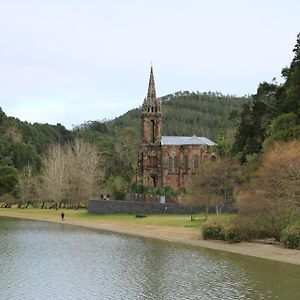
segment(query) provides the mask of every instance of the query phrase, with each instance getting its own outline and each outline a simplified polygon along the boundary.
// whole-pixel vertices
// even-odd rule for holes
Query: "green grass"
[[[136,216],[132,214],[110,214],[102,215],[92,214],[84,211],[80,211],[76,216],[79,218],[86,220],[88,219],[92,220],[111,221],[122,221],[134,224],[154,225],[163,226],[187,227],[200,227],[204,219],[204,215],[197,215],[197,219],[194,221],[190,221],[190,215],[166,215],[162,214],[148,215],[143,218],[136,218]]]
[[[84,221],[89,220],[93,221],[122,222],[133,224],[153,225],[158,226],[170,226],[186,228],[200,228],[205,218],[205,214],[196,214],[196,220],[192,221],[190,219],[190,215],[177,215],[167,214],[169,215],[161,214],[149,215],[144,218],[136,218],[136,216],[132,214],[112,214],[100,215],[88,213],[85,209],[74,210],[68,209],[61,209],[57,210],[53,209],[49,209],[29,208],[25,209],[14,207],[10,208],[0,209],[0,211],[7,211],[9,212],[27,215],[32,215],[38,217],[55,217],[59,218],[61,211],[64,211],[66,219],[75,219]],[[228,220],[235,215],[229,214],[210,214],[208,219],[217,219]]]

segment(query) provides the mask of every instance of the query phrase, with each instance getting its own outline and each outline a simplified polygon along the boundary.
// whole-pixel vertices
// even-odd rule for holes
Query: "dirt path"
[[[153,238],[164,240],[212,249],[262,258],[271,260],[300,265],[300,251],[288,249],[278,246],[261,244],[259,243],[246,243],[230,244],[220,241],[210,241],[201,239],[198,230],[192,230],[189,228],[183,228],[168,226],[147,225],[137,224],[132,224],[125,221],[118,221],[114,220],[110,221],[104,220],[78,220],[78,218],[68,217],[66,223],[71,225],[82,226],[90,228],[98,229],[127,234]],[[14,217],[19,218],[54,222],[59,223],[57,216],[45,215],[36,216],[35,214],[25,214],[16,212],[4,211],[0,211],[0,216]]]

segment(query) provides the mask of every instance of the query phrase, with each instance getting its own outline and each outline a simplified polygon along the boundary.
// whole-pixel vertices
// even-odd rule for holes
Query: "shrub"
[[[222,222],[214,220],[203,225],[202,229],[203,239],[223,240],[227,241],[230,243],[237,243],[243,240],[243,230],[234,222]]]
[[[231,230],[235,230],[239,236],[240,241],[249,241],[249,240],[265,238],[271,237],[266,228],[260,224],[257,223],[253,220],[249,218],[243,218],[239,216],[238,217],[234,219],[231,225],[234,228]]]
[[[230,243],[237,243],[241,242],[242,238],[242,233],[241,228],[237,226],[233,223],[231,224],[229,224],[223,228],[225,236],[225,240],[229,242]]]
[[[204,240],[205,239],[224,240],[225,240],[225,233],[224,229],[225,225],[219,222],[213,221],[214,222],[209,222],[205,223],[202,227],[202,232]]]
[[[264,238],[269,236],[265,229],[258,226],[252,222],[249,222],[249,220],[244,220],[238,217],[232,220],[226,222],[216,221],[216,220],[204,223],[202,227],[202,232],[204,240],[205,239],[224,240],[230,243],[238,243],[242,241],[248,241],[254,239]]]
[[[300,223],[295,223],[288,226],[287,227],[282,233],[282,237],[281,241],[284,245],[285,247],[290,248],[296,249],[300,249]]]

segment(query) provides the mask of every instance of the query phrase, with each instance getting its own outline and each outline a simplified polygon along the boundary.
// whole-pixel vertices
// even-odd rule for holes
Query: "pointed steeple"
[[[143,113],[160,113],[161,111],[161,103],[160,99],[157,99],[156,96],[155,80],[154,79],[153,67],[151,66],[149,82],[148,89],[147,98],[145,98],[143,105]]]
[[[160,143],[161,137],[162,116],[161,111],[161,100],[156,98],[156,93],[154,77],[153,71],[153,67],[151,65],[149,84],[148,88],[147,97],[144,101],[142,107],[142,116],[141,114],[142,122],[142,135],[144,144],[149,144]]]
[[[151,66],[150,76],[148,90],[147,97],[147,101],[152,102],[154,102],[156,99],[156,93],[154,77],[153,71],[153,67]]]

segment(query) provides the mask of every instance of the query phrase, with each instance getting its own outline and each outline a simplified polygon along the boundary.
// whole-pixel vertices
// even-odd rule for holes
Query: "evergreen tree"
[[[285,79],[284,84],[280,85],[265,82],[259,85],[256,95],[253,96],[253,104],[244,106],[244,110],[241,114],[241,122],[238,129],[232,149],[232,153],[239,156],[242,162],[246,161],[247,155],[250,155],[261,152],[263,145],[273,140],[284,139],[286,140],[300,137],[300,47],[300,33],[297,37],[297,42],[293,51],[295,55],[289,67],[282,70],[282,75]]]

